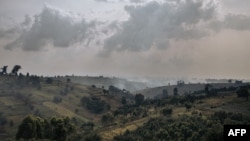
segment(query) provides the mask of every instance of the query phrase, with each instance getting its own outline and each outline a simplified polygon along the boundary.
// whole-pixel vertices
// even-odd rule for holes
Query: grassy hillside
[[[97,97],[110,105],[110,109],[114,110],[121,106],[120,97],[115,95],[111,97],[103,94],[103,89],[99,88],[95,88],[85,85],[60,80],[56,78],[51,78],[53,82],[46,82],[47,78],[40,78],[40,85],[35,85],[31,84],[32,82],[25,76],[19,81],[19,77],[11,76],[0,76],[0,114],[4,119],[4,123],[1,125],[0,138],[7,137],[14,137],[17,131],[17,128],[23,118],[30,114],[45,118],[54,117],[52,116],[63,117],[68,117],[76,119],[79,124],[90,121],[94,122],[98,124],[102,116],[105,112],[98,114],[93,113],[89,111],[86,107],[82,106],[81,101],[80,101],[82,97]]]
[[[176,122],[191,122],[184,120],[190,119],[194,123],[193,118],[200,117],[206,123],[208,118],[212,125],[205,125],[201,128],[209,129],[209,126],[215,126],[217,123],[213,120],[214,114],[226,112],[224,113],[229,113],[234,115],[242,115],[246,117],[246,121],[242,121],[242,119],[237,119],[237,118],[233,120],[229,118],[224,122],[220,124],[220,128],[224,124],[238,124],[250,124],[250,101],[243,98],[238,98],[236,93],[230,93],[220,93],[216,96],[210,97],[206,97],[199,99],[195,100],[191,105],[192,105],[190,109],[185,108],[185,102],[190,101],[186,100],[182,104],[182,100],[186,98],[179,96],[177,104],[172,100],[176,98],[171,97],[166,99],[156,100],[150,104],[145,104],[141,107],[141,111],[146,110],[146,116],[139,114],[139,116],[133,117],[133,114],[129,113],[122,116],[117,116],[120,122],[116,125],[111,125],[105,128],[105,130],[100,131],[100,135],[102,136],[104,141],[114,140],[114,136],[118,141],[125,140],[142,140],[149,139],[144,135],[148,132],[151,133],[150,137],[156,136],[155,133],[158,134],[158,130],[167,131],[170,129],[164,126],[167,126],[164,124],[154,123],[158,126],[154,128],[156,130],[148,129],[152,121],[156,120],[165,120],[165,123],[170,125]],[[163,114],[163,110],[169,108],[173,111],[168,114]],[[190,132],[184,140],[192,137],[193,132]],[[173,134],[168,136],[172,138],[172,139],[176,140],[175,136],[178,136]],[[176,131],[178,135],[182,134],[180,130],[179,132],[177,127]],[[206,135],[202,133],[203,139],[205,140]],[[159,140],[156,137],[155,139],[150,139],[151,140]],[[125,120],[128,122],[123,123],[121,122]],[[135,108],[132,113],[137,111]],[[160,139],[168,139],[164,137]],[[176,128],[176,125],[172,125]],[[199,125],[200,123],[196,123]],[[222,134],[219,135],[222,136]]]
[[[14,140],[15,136],[22,121],[28,115],[32,115],[42,119],[51,119],[51,117],[69,117],[70,121],[74,126],[76,130],[73,134],[67,136],[70,141],[89,140],[102,140],[107,141],[116,140],[120,141],[125,140],[145,140],[144,135],[156,137],[151,140],[167,139],[178,140],[182,138],[191,138],[189,140],[202,139],[207,136],[201,131],[197,131],[190,127],[190,132],[183,136],[181,130],[175,126],[194,120],[192,119],[200,119],[192,125],[196,128],[201,122],[205,124],[201,128],[205,130],[209,130],[207,126],[220,127],[225,123],[239,123],[250,124],[250,101],[245,98],[239,98],[236,92],[240,86],[247,85],[246,91],[250,91],[247,83],[243,84],[219,83],[209,86],[218,92],[204,94],[204,90],[205,84],[187,84],[179,86],[167,86],[141,90],[136,92],[144,94],[144,99],[139,103],[136,102],[133,95],[126,91],[121,90],[115,87],[109,87],[109,89],[105,89],[90,85],[90,86],[79,83],[75,83],[68,77],[61,78],[55,77],[51,78],[47,78],[32,76],[9,76],[0,76],[0,139],[9,140]],[[148,97],[154,97],[161,94],[165,88],[168,92],[168,96],[164,98],[152,99],[148,99]],[[212,117],[217,114],[224,116],[223,122],[218,124]],[[173,88],[178,87],[178,95],[173,97]],[[170,127],[176,130],[169,130]],[[212,136],[216,133],[211,132]],[[240,115],[240,117],[234,115]],[[169,125],[163,124],[168,123]]]

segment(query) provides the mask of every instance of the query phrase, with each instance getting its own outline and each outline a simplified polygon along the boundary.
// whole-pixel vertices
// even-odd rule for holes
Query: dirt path
[[[148,121],[149,118],[147,116],[146,118],[138,119],[140,120],[135,120],[124,125],[121,125],[111,126],[100,129],[101,131],[99,133],[103,140],[104,141],[109,141],[113,140],[113,137],[117,135],[122,134],[127,130],[132,131],[136,129],[141,126]]]

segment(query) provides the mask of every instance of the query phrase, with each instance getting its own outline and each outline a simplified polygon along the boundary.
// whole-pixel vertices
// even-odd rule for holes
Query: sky
[[[62,75],[98,75],[122,77],[146,77],[209,78],[250,79],[250,2],[246,0],[131,0],[34,0],[0,0],[0,66],[8,65],[8,73],[16,63],[22,66],[21,73],[27,73],[47,76]]]

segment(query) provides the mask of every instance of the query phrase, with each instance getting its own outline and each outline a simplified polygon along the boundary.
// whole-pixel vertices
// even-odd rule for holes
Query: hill
[[[103,89],[86,85],[76,83],[69,81],[59,79],[52,77],[46,78],[35,76],[20,76],[4,75],[0,77],[0,115],[1,125],[0,138],[7,137],[12,137],[16,134],[18,127],[22,119],[28,115],[33,115],[38,116],[44,118],[55,117],[68,117],[75,120],[80,125],[86,122],[93,122],[98,124],[102,116],[103,115],[110,110],[114,110],[121,106],[121,95],[104,95]],[[87,107],[89,105],[84,105],[82,101],[83,97],[88,98],[89,100],[89,104],[97,105],[96,108],[104,106],[97,104],[102,104],[107,105],[107,109],[102,109],[95,113],[95,109],[93,108],[91,109]]]
[[[90,85],[86,85],[73,81],[74,77],[50,77],[1,75],[0,78],[0,138],[4,140],[15,140],[19,125],[28,125],[23,120],[28,118],[29,124],[42,122],[44,119],[48,119],[55,125],[54,121],[61,126],[63,117],[68,117],[69,121],[76,130],[72,130],[71,134],[59,131],[65,135],[65,139],[72,141],[86,140],[100,140],[109,141],[114,140],[118,141],[129,140],[147,140],[145,139],[158,140],[166,139],[175,140],[187,139],[192,140],[203,140],[208,136],[214,137],[220,140],[222,126],[227,123],[250,124],[250,101],[245,99],[249,97],[249,83],[236,84],[230,83],[222,83],[210,84],[208,90],[204,92],[205,84],[187,84],[157,87],[135,91],[144,95],[132,94],[128,91],[120,89],[112,85],[107,88],[98,87],[94,84]],[[34,124],[37,128],[33,128],[31,132],[38,133],[32,135],[35,140],[41,132],[46,130],[34,130],[38,128],[45,128],[39,124]],[[98,84],[106,84],[108,78],[90,78],[89,81],[98,83],[98,80],[104,80]],[[242,99],[238,90],[242,90],[246,95]],[[173,95],[173,89],[178,87],[178,95]],[[168,95],[163,97],[163,90],[168,90]],[[215,132],[217,128],[221,131],[218,134]],[[57,133],[57,128],[50,128]],[[140,99],[138,101],[138,95],[140,95]],[[180,125],[186,126],[179,128]],[[221,122],[216,122],[221,119]]]
[[[234,87],[236,88],[240,86],[250,84],[248,83],[239,84],[233,83],[210,83],[204,84],[206,83],[200,84],[202,83],[199,83],[195,84],[189,84],[175,85],[171,85],[158,87],[152,88],[148,88],[137,91],[134,93],[139,93],[143,94],[146,98],[153,98],[162,97],[163,93],[163,90],[167,90],[168,94],[169,95],[173,95],[173,91],[175,87],[176,88],[178,89],[178,93],[179,95],[190,94],[194,93],[195,94],[200,93],[200,94],[204,93],[205,86],[208,84],[214,89],[226,89]]]
[[[138,90],[144,89],[147,88],[147,84],[145,83],[133,81],[129,81],[125,79],[121,78],[113,77],[112,78],[110,77],[98,76],[100,77],[92,76],[68,76],[64,77],[60,77],[61,80],[70,79],[72,82],[81,84],[90,86],[94,85],[100,88],[102,87],[107,88],[109,88],[109,86],[114,86],[120,89],[125,89],[132,92]]]

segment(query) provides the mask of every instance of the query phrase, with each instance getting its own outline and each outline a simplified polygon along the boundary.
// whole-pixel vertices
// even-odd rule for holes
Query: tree
[[[52,84],[53,83],[53,79],[51,78],[47,78],[46,81],[47,84]]]
[[[103,94],[105,95],[109,95],[109,90],[107,90],[103,88]]]
[[[15,65],[12,70],[11,73],[16,76],[17,76],[17,74],[19,70],[20,68],[21,70],[21,66],[19,65]]]
[[[2,73],[1,71],[0,74],[5,75],[3,74],[7,74],[7,67],[9,66],[2,66],[4,67],[0,69],[2,69]]]
[[[87,135],[84,140],[85,141],[102,141],[102,139],[98,134],[94,133]]]
[[[204,91],[205,91],[206,96],[209,96],[207,97],[212,96],[216,96],[217,94],[217,90],[214,88],[213,87],[211,84],[206,84],[205,87]]]
[[[143,103],[144,99],[144,95],[140,94],[136,94],[135,97],[135,101],[136,105],[141,105]]]
[[[173,90],[174,97],[175,96],[179,95],[178,94],[178,88],[176,86]]]
[[[204,91],[205,89],[205,94],[208,96],[210,94],[212,87],[212,85],[208,84],[206,84],[205,87]]]
[[[127,101],[125,97],[123,95],[122,100],[123,101],[121,101],[123,105],[126,105]]]
[[[167,89],[163,89],[162,93],[163,97],[163,98],[167,98],[168,97],[168,93]]]
[[[81,129],[85,130],[86,131],[93,131],[94,127],[94,123],[92,122],[86,122],[88,123],[84,123],[81,125]]]
[[[58,103],[62,102],[62,97],[58,96],[54,96],[53,101],[54,103]]]
[[[237,92],[237,96],[240,97],[246,98],[247,101],[248,99],[249,93],[247,88],[241,87],[240,88]]]
[[[186,102],[185,105],[187,111],[191,109],[192,108],[192,104],[188,102]]]
[[[9,126],[12,127],[14,126],[14,124],[13,120],[10,120],[9,122]]]
[[[97,97],[82,97],[80,101],[82,105],[83,106],[87,108],[90,112],[97,114],[99,114],[105,111],[108,111],[110,109],[110,105],[108,104],[104,101]]]
[[[172,108],[168,107],[163,109],[162,110],[162,114],[166,116],[167,115],[171,115],[172,113]]]
[[[20,139],[21,138],[26,139],[37,138],[36,123],[36,118],[33,116],[29,115],[29,116],[25,118],[19,126],[18,129],[18,131],[16,135],[16,139]]]
[[[71,81],[71,79],[69,78],[67,78],[67,83],[70,83]]]
[[[108,114],[103,115],[101,120],[103,124],[105,124],[113,122],[114,118],[114,116],[110,113],[106,113]]]
[[[0,112],[0,126],[2,126],[6,124],[7,123],[7,119],[6,118],[2,112]]]
[[[184,81],[180,80],[178,81],[177,82],[178,87],[179,86],[182,86],[186,83]]]
[[[21,124],[19,125],[17,135],[16,133],[16,138],[17,140],[22,139],[28,139],[26,140],[33,139],[47,139],[59,141],[65,141],[67,138],[67,136],[75,132],[75,128],[71,123],[70,125],[70,120],[68,117],[62,118],[57,118],[53,117],[50,121],[50,123],[48,120],[37,117],[30,115],[23,119],[23,120]]]

